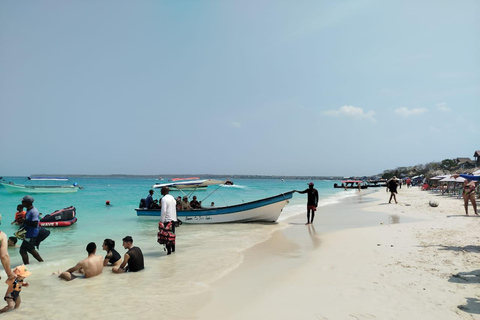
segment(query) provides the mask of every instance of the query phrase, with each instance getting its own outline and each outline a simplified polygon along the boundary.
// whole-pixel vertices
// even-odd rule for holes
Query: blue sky
[[[369,175],[388,169],[459,157],[471,157],[480,145],[480,1],[73,1],[0,1],[0,115],[2,130],[0,137],[0,175],[28,175],[36,173],[79,174],[180,174]]]

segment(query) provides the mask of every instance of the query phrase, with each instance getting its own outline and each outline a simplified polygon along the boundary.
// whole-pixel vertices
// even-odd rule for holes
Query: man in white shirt
[[[169,194],[169,187],[162,187],[161,192],[163,196],[161,200],[161,214],[160,221],[166,226],[170,222],[172,223],[171,228],[171,232],[175,234],[175,224],[177,220],[176,204],[176,200],[173,196]],[[167,245],[167,254],[170,254],[171,252],[175,252],[175,244],[171,245]]]

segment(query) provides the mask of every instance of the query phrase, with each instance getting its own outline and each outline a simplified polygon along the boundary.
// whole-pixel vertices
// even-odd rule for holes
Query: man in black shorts
[[[311,224],[313,223],[315,212],[318,206],[318,199],[319,201],[318,191],[314,188],[314,184],[315,183],[311,182],[308,184],[309,188],[303,191],[299,191],[295,190],[295,192],[297,192],[301,194],[307,193],[308,194],[307,201],[307,221],[306,225]],[[310,211],[311,213],[311,221],[310,218]]]
[[[137,247],[133,246],[133,240],[131,236],[127,236],[122,239],[123,241],[123,247],[129,250],[125,254],[122,264],[118,267],[111,268],[114,273],[136,272],[144,269],[144,259],[142,251]]]

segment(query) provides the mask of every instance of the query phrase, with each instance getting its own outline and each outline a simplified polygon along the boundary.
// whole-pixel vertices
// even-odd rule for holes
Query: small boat
[[[28,181],[30,181],[30,184],[16,184],[12,182],[8,182],[4,181],[0,182],[0,184],[4,186],[7,191],[11,193],[27,193],[31,194],[48,193],[73,193],[77,192],[80,187],[75,183],[71,185],[66,184],[69,180],[68,178],[58,177],[28,177]],[[58,181],[64,182],[63,184],[59,184]]]
[[[368,180],[367,182],[369,187],[386,187],[387,185],[387,184],[386,180],[382,179],[383,180]]]
[[[337,183],[334,183],[334,188],[353,189],[358,189],[360,185],[361,190],[362,189],[366,189],[369,187],[361,180],[345,180],[340,182],[342,182],[342,185],[338,185]]]
[[[216,185],[227,184],[233,185],[232,181],[223,181],[211,179],[201,179],[197,177],[190,178],[176,178],[172,179],[167,183],[157,183],[151,187],[154,189],[156,189],[164,187],[168,187],[173,190],[205,190],[208,186],[212,185]]]
[[[177,216],[183,223],[200,224],[229,223],[248,222],[276,222],[285,206],[293,196],[294,191],[290,191],[278,195],[250,202],[230,206],[207,208],[177,211]],[[138,217],[160,217],[161,213],[161,209],[155,209],[137,208],[136,211]]]
[[[72,206],[56,211],[43,217],[39,222],[39,226],[44,227],[64,227],[73,225],[77,221],[76,212],[76,208]]]

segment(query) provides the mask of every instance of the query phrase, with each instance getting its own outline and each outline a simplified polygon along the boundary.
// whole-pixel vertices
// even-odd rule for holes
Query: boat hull
[[[183,223],[200,224],[229,223],[250,222],[275,222],[279,217],[282,211],[285,206],[293,196],[293,191],[292,191],[275,196],[242,204],[231,206],[193,210],[183,210],[177,212],[177,216]],[[152,217],[159,218],[161,214],[161,210],[157,209],[135,209],[138,217]]]
[[[39,222],[39,226],[42,227],[65,227],[70,226],[77,222],[77,218],[75,217],[74,219],[66,221],[59,221],[43,222]]]
[[[33,186],[21,185],[5,183],[0,183],[0,184],[4,186],[8,193],[26,193],[30,194],[51,193],[74,193],[78,191],[79,187],[77,186]]]

